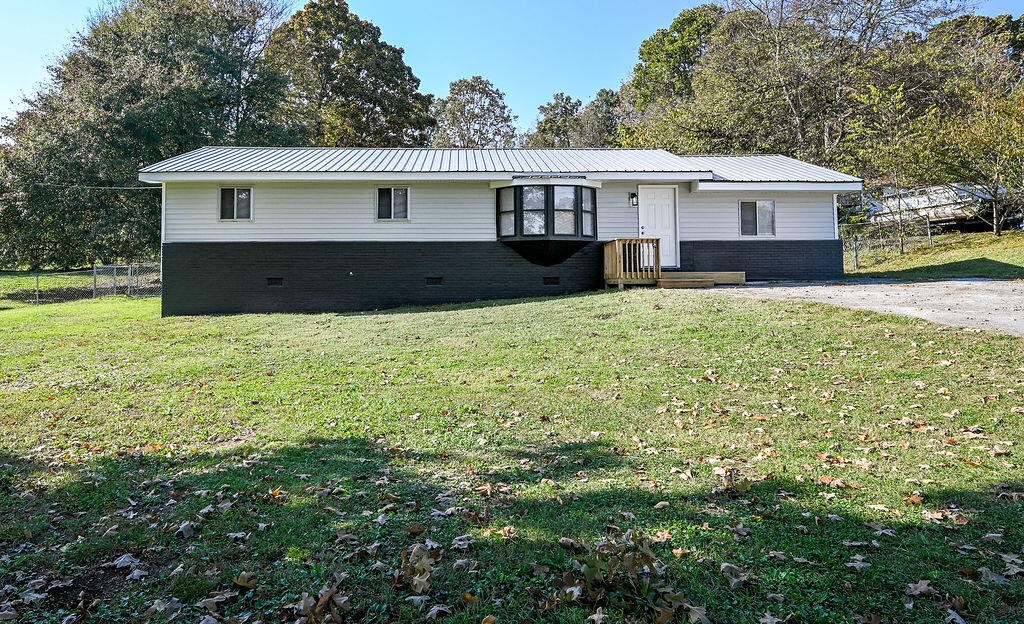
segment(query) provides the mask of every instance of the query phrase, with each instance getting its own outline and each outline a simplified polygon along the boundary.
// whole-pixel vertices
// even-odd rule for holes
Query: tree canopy
[[[68,266],[152,257],[160,247],[160,189],[139,184],[136,173],[143,166],[208,144],[405,146],[426,144],[434,122],[429,112],[431,97],[419,92],[419,81],[402,59],[402,50],[381,41],[379,29],[351,13],[343,0],[312,1],[289,19],[281,0],[122,0],[109,5],[75,36],[67,53],[49,69],[49,81],[0,127],[0,265],[9,267]]]
[[[143,165],[207,144],[272,144],[283,139],[273,117],[284,86],[282,78],[266,61],[263,52],[282,9],[272,0],[130,0],[113,6],[93,19],[84,33],[76,36],[68,53],[50,68],[49,84],[24,103],[24,108],[0,128],[0,140],[9,144],[0,157],[0,255],[7,266],[68,266],[149,256],[159,247],[160,202],[158,189],[140,187],[136,175]]]
[[[505,101],[504,93],[498,89],[489,81],[480,76],[474,76],[468,79],[460,79],[451,83],[448,96],[437,101],[432,111],[438,121],[432,144],[436,147],[471,148],[512,148],[516,142],[515,118]]]
[[[379,28],[353,14],[344,0],[316,0],[307,4],[274,32],[268,52],[269,57],[288,80],[288,87],[279,118],[280,127],[294,127],[297,142],[304,145],[405,147],[426,145],[434,120],[429,113],[432,97],[419,92],[420,82],[403,59],[403,50],[381,41]]]

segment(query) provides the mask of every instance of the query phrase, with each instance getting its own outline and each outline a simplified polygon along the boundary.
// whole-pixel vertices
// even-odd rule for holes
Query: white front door
[[[672,186],[639,186],[639,237],[644,238],[660,238],[661,263],[663,267],[677,267],[679,250],[678,239],[678,223],[676,211],[676,189]]]

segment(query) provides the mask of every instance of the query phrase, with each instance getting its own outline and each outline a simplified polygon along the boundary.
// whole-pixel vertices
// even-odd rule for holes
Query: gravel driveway
[[[751,283],[741,287],[715,289],[736,296],[799,299],[917,317],[944,324],[1002,331],[1024,337],[1024,280],[1004,280],[965,279],[919,282],[899,282],[875,279],[854,279],[830,283]]]

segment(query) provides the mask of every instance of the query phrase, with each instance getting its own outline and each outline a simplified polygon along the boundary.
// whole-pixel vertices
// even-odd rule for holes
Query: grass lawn
[[[923,246],[909,251],[903,255],[892,255],[872,264],[862,264],[860,270],[852,269],[852,256],[846,259],[846,273],[851,276],[870,277],[884,277],[900,279],[939,279],[981,277],[997,279],[1024,279],[1024,231],[1010,231],[997,238],[990,233],[974,234],[951,234],[934,237],[932,246]]]
[[[81,608],[91,621],[322,621],[336,611],[340,621],[557,622],[605,621],[756,622],[1020,622],[1024,617],[1024,449],[1024,340],[824,305],[726,298],[713,292],[634,290],[542,300],[358,315],[257,315],[160,319],[157,300],[107,299],[0,311],[0,619],[56,623]]]

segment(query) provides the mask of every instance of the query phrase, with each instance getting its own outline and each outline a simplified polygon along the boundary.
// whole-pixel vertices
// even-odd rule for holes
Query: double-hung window
[[[741,236],[775,236],[775,202],[768,200],[758,200],[756,201],[741,201],[739,205],[740,231]]]
[[[546,192],[544,186],[525,186],[521,187],[522,199],[522,235],[547,235],[546,218]]]
[[[223,221],[249,221],[252,217],[252,195],[253,189],[249,187],[220,188],[220,219]]]
[[[409,216],[409,187],[381,187],[377,189],[377,220],[407,220]]]

